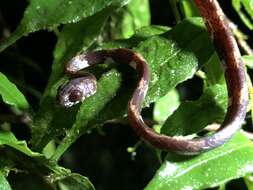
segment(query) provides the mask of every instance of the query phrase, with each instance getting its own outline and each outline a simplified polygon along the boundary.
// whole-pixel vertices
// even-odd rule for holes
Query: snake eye
[[[69,101],[73,102],[77,102],[81,101],[83,97],[83,93],[81,91],[77,90],[73,90],[69,95]]]

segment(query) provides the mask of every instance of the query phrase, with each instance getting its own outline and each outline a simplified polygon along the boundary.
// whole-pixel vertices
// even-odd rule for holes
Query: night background
[[[110,189],[135,190],[142,189],[150,180],[160,165],[154,149],[144,143],[137,148],[136,155],[131,155],[127,150],[128,147],[133,147],[139,139],[127,124],[110,124],[105,125],[102,129],[94,130],[78,139],[62,157],[59,164],[76,172],[88,177],[95,186],[97,190]],[[35,110],[39,108],[39,98],[42,94],[46,86],[51,70],[51,65],[53,61],[53,52],[57,39],[54,33],[46,30],[41,30],[20,39],[13,45],[0,54],[0,71],[7,75],[10,80],[15,83],[18,87],[25,95],[29,102]],[[22,18],[24,11],[28,4],[26,0],[0,0],[0,43],[14,31]],[[151,24],[157,25],[174,26],[176,22],[172,12],[169,1],[159,0],[150,0],[151,18]],[[19,140],[29,140],[31,136],[29,129],[24,123],[20,122],[24,117],[13,116],[12,111],[4,103],[0,103],[0,123],[3,127],[6,121],[12,123],[11,130]],[[182,100],[196,100],[201,96],[203,83],[199,77],[195,77],[186,81],[177,86]],[[233,22],[237,24],[244,33],[248,35],[249,39],[247,41],[252,45],[253,36],[251,31],[244,25],[235,11],[232,7],[230,2],[219,0],[220,3],[225,13]],[[238,179],[227,184],[227,189],[247,189],[242,180]],[[8,180],[18,183],[19,180],[28,180],[21,174],[9,176]],[[148,110],[144,110],[145,117],[152,117],[152,113]],[[30,180],[36,180],[32,175]],[[29,186],[29,181],[26,185]]]

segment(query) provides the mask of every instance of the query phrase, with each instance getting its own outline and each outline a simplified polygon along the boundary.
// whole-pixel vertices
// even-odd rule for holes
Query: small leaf
[[[184,14],[185,18],[194,17],[200,16],[199,15],[199,13],[197,8],[193,0],[181,0],[180,2],[180,6],[182,10],[182,11]]]
[[[49,87],[60,78],[58,77],[63,73],[64,67],[63,67],[66,62],[73,57],[79,52],[91,46],[95,42],[96,42],[106,21],[110,15],[117,7],[109,6],[100,12],[77,23],[68,24],[63,27],[63,29],[58,36],[58,40],[55,48],[54,55],[54,62],[52,68],[52,72],[49,80],[48,87]]]
[[[16,107],[22,109],[26,109],[30,106],[29,105],[24,96],[18,89],[15,84],[14,84],[8,80],[6,76],[0,72],[0,94],[2,98],[5,103]]]
[[[210,124],[214,122],[221,122],[223,119],[226,112],[227,99],[227,95],[226,84],[222,85],[217,85],[211,86],[206,88],[202,96],[196,101],[183,102],[179,107],[166,121],[161,130],[161,132],[167,135],[172,136],[179,135],[177,136],[183,135],[183,136],[199,132],[205,127]]]
[[[248,190],[253,190],[253,178],[252,174],[250,175],[248,175],[244,177],[244,180],[247,186]]]
[[[11,190],[11,188],[9,183],[1,171],[0,172],[0,190]]]
[[[175,88],[177,84],[190,78],[193,77],[194,73],[208,60],[213,53],[213,47],[203,26],[203,21],[199,18],[191,18],[183,21],[172,29],[165,33],[161,31],[161,35],[151,35],[149,27],[148,30],[143,29],[142,32],[139,32],[131,38],[123,43],[117,43],[120,41],[113,42],[110,44],[110,48],[121,47],[128,47],[132,45],[135,45],[138,40],[137,47],[133,48],[133,49],[142,55],[146,59],[150,69],[151,79],[149,86],[148,94],[145,100],[143,107],[147,106],[151,103],[156,101],[170,91]],[[116,118],[122,117],[126,111],[127,103],[133,91],[134,85],[124,90],[113,100],[99,116],[99,123]],[[136,41],[132,40],[134,39],[139,39]],[[151,36],[147,39],[144,39],[149,36]],[[204,41],[207,43],[202,43]]]
[[[121,84],[121,74],[115,70],[111,70],[103,75],[99,81],[96,94],[85,101],[81,106],[76,116],[76,121],[73,127],[74,128],[79,128],[80,132],[86,130],[87,130],[87,125],[84,129],[85,124],[88,124],[88,122],[95,118],[98,114],[105,106],[116,94]]]
[[[144,26],[148,26],[150,24],[150,20],[149,1],[147,0],[132,0],[131,2],[117,12],[111,16],[111,20],[109,24],[110,24],[111,28],[110,34],[111,34],[113,39],[128,38],[134,34],[136,30]]]
[[[206,81],[208,85],[223,84],[225,84],[224,70],[221,63],[219,58],[217,54],[215,52],[210,58],[206,64],[204,65],[204,69],[206,76]]]
[[[61,24],[74,23],[93,15],[105,8],[111,5],[117,6],[126,4],[130,0],[122,0],[124,1],[116,0],[95,0],[97,1],[91,0],[63,0],[59,1],[51,0],[43,1],[45,0],[31,0],[29,5],[26,9],[22,20],[16,30],[5,42],[0,45],[0,52],[2,51],[23,36],[36,31],[43,29],[48,29],[57,27]]]
[[[168,154],[165,161],[145,189],[146,190],[166,190],[171,189],[175,190],[190,189],[202,189],[219,186],[230,180],[234,179],[239,178],[253,172],[253,143],[244,136],[238,132],[229,142],[222,146],[196,156],[188,157],[190,156],[182,156],[174,154]]]
[[[134,49],[139,53],[146,59],[149,66],[150,71],[151,75],[151,80],[146,100],[144,105],[147,106],[148,104],[156,101],[167,93],[167,92],[176,87],[176,85],[184,81],[193,77],[195,73],[202,65],[208,61],[214,50],[210,40],[203,26],[203,21],[199,18],[190,18],[192,19],[187,19],[181,22],[177,25],[171,30],[159,36],[154,36],[146,40],[141,43]],[[203,43],[204,40],[207,43]]]
[[[73,124],[75,117],[76,109],[68,109],[72,111],[72,112],[65,111],[59,108],[56,104],[56,96],[59,85],[57,82],[63,73],[64,67],[64,63],[72,57],[76,55],[79,51],[84,50],[91,46],[97,39],[101,32],[104,23],[113,10],[118,7],[108,7],[102,11],[77,23],[65,25],[62,31],[59,35],[57,43],[55,48],[54,55],[54,62],[52,68],[52,72],[48,84],[41,101],[41,106],[35,116],[33,127],[32,136],[32,140],[33,148],[38,151],[41,151],[44,146],[53,138],[58,135],[62,134],[62,125],[64,122],[64,127],[69,128]],[[64,118],[61,116],[64,115]]]
[[[42,156],[41,154],[34,152],[33,152],[28,148],[26,143],[25,141],[21,141],[17,140],[15,136],[10,132],[1,132],[0,135],[0,145],[5,145],[13,148],[27,155],[27,156],[34,157],[38,157]]]
[[[97,117],[100,112],[101,112],[108,102],[110,102],[112,99],[116,94],[118,89],[119,89],[121,82],[121,75],[116,70],[112,70],[102,75],[102,76],[98,82],[97,85],[97,92],[92,96],[85,100],[80,107],[79,111],[76,115],[76,120],[75,122],[69,131],[68,131],[66,136],[61,143],[57,148],[55,153],[51,159],[58,160],[59,158],[72,143],[81,135],[85,133],[93,127],[93,125],[89,125],[89,121],[90,122]]]
[[[165,122],[168,117],[177,109],[180,104],[179,95],[177,91],[175,90],[170,90],[165,96],[161,98],[155,103],[154,110],[154,115],[153,113],[154,120],[161,124]]]
[[[75,173],[71,173],[70,175],[58,181],[59,190],[71,190],[75,189],[76,190],[95,190],[94,186],[91,184],[89,180],[85,177]]]
[[[243,63],[248,67],[248,68],[253,69],[253,56],[251,55],[246,55],[242,56]]]
[[[248,28],[252,30],[253,28],[253,22],[252,24],[253,16],[253,8],[252,1],[250,0],[232,0],[232,4],[234,8],[237,12],[241,19]],[[241,9],[242,9],[242,6],[246,12],[247,14],[244,13]],[[251,18],[248,18],[247,13],[250,17]]]
[[[157,25],[149,25],[151,26],[146,26],[139,29],[138,29],[132,37],[128,39],[123,39],[111,41],[104,43],[100,46],[101,49],[105,49],[120,48],[130,48],[135,47],[142,41],[146,40],[150,37],[157,35],[160,35],[170,30],[170,28],[168,27]]]

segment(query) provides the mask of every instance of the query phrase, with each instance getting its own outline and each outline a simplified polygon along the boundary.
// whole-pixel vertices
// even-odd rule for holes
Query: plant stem
[[[72,144],[73,143],[81,136],[81,133],[74,128],[76,127],[72,127],[65,137],[56,149],[54,153],[51,157],[51,161],[52,160],[56,162],[58,162],[58,161],[60,158],[64,153]]]
[[[253,50],[251,48],[247,43],[245,40],[247,40],[247,36],[241,31],[239,30],[237,25],[230,20],[228,18],[229,26],[231,29],[234,35],[235,36],[238,43],[238,44],[246,54],[251,55],[253,54]]]
[[[178,1],[176,0],[169,0],[170,5],[174,16],[177,23],[181,20],[181,18],[177,5]]]

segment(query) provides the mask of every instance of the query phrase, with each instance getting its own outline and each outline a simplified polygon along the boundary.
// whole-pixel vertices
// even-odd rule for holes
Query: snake
[[[144,99],[147,93],[150,79],[150,75],[147,61],[139,54],[130,49],[124,48],[95,50],[81,53],[69,60],[65,65],[65,73],[70,76],[69,82],[61,87],[58,92],[58,100],[61,105],[67,108],[84,101],[88,97],[96,93],[97,84],[95,76],[89,73],[83,72],[84,68],[103,63],[110,58],[116,63],[128,65],[135,69],[138,75],[138,81],[137,86],[132,95],[129,101],[127,110],[129,123],[135,132],[142,140],[155,147],[164,151],[170,151],[180,153],[178,154],[193,155],[198,154],[220,146],[229,140],[240,128],[244,121],[247,112],[248,96],[244,66],[242,62],[241,55],[235,39],[229,27],[227,19],[222,10],[219,4],[216,0],[195,0],[195,4],[204,21],[210,37],[218,54],[224,70],[228,94],[228,102],[227,111],[224,120],[217,131],[209,135],[197,137],[190,139],[182,137],[173,137],[157,133],[149,126],[145,122],[141,115],[142,105]]]

